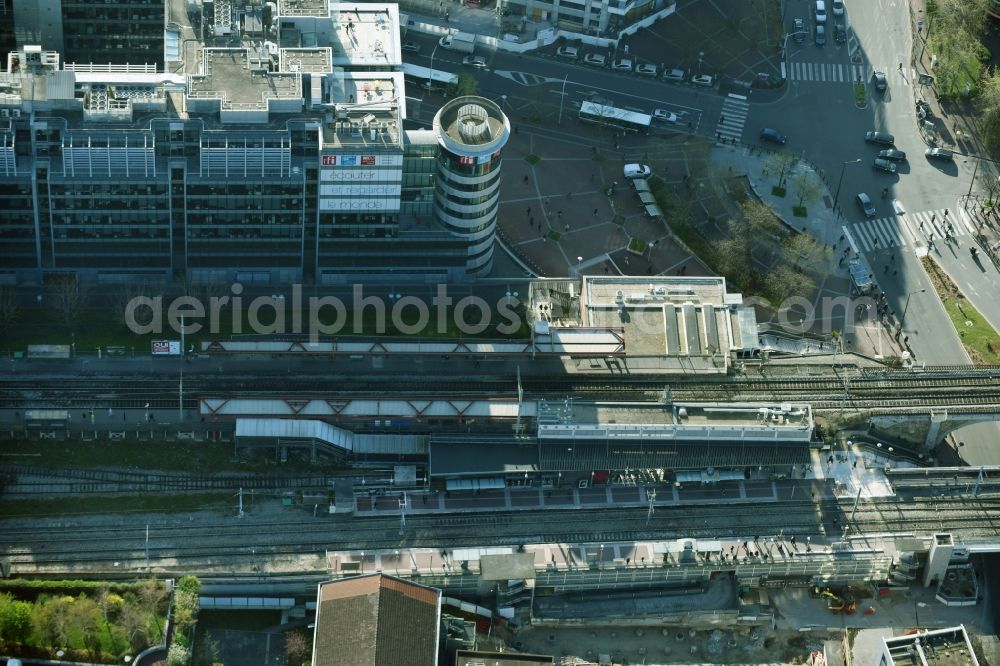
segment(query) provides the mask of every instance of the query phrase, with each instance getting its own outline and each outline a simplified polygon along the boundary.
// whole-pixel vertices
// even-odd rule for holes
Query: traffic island
[[[861,82],[856,82],[854,85],[854,90],[856,108],[863,109],[867,107],[867,97],[865,84]]]
[[[1000,335],[967,299],[958,287],[944,271],[928,255],[920,259],[928,276],[957,332],[968,355],[975,365],[994,365],[1000,363]]]

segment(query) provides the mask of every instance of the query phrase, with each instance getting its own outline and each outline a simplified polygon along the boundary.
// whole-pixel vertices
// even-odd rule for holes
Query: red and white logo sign
[[[333,155],[323,155],[322,158],[322,166],[332,166],[336,165],[337,161],[337,156]]]
[[[376,163],[376,157],[372,155],[366,156],[361,156],[361,166],[374,166]]]

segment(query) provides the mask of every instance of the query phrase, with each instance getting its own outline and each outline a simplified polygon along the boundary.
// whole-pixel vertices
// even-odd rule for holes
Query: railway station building
[[[23,44],[2,58],[0,106],[0,282],[34,284],[68,274],[97,283],[145,283],[184,278],[190,282],[239,282],[252,285],[373,281],[465,281],[487,274],[492,267],[503,150],[510,133],[510,122],[495,103],[479,97],[450,98],[438,111],[429,130],[409,125],[397,5],[386,3],[335,3],[324,0],[279,0],[273,13],[226,0],[215,0],[210,16],[195,12],[196,3],[161,2],[160,37],[168,35],[155,62],[111,62],[98,50],[89,62],[48,47],[60,40]]]

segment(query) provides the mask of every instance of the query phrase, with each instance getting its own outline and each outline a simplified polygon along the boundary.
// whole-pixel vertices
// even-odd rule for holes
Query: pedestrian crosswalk
[[[716,137],[740,141],[749,111],[749,103],[744,100],[728,96],[723,103],[719,122],[716,129]]]
[[[789,78],[793,81],[830,82],[851,82],[859,80],[865,80],[865,65],[859,65],[836,63],[792,62],[789,66]]]
[[[914,213],[910,212],[894,216],[866,220],[853,224],[850,229],[859,249],[864,252],[897,247],[927,247],[930,238],[937,243],[943,242],[949,223],[951,227],[951,234],[958,237],[975,235],[975,225],[965,210],[959,207],[954,209],[940,209]]]
[[[793,81],[803,81],[825,83],[847,83],[860,81],[868,82],[875,71],[885,72],[890,86],[897,85],[908,86],[917,74],[910,68],[905,68],[902,72],[898,69],[898,65],[886,66],[880,66],[869,64],[819,63],[810,62],[791,62],[789,66],[789,79]]]

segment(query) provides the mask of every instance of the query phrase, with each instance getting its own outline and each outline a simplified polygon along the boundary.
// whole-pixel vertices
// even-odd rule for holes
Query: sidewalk
[[[767,161],[771,153],[768,149],[740,144],[717,144],[710,155],[711,160],[726,167],[730,174],[743,175],[758,199],[769,206],[788,229],[805,233],[833,251],[826,254],[817,272],[823,276],[811,301],[817,313],[822,311],[819,306],[821,299],[852,296],[852,289],[849,265],[851,261],[858,261],[871,275],[875,274],[866,257],[853,246],[843,221],[832,205],[833,196],[823,173],[807,162],[801,161],[786,177],[786,196],[782,197],[772,194],[772,188],[777,184],[772,176],[767,175]],[[876,358],[898,356],[905,350],[885,325],[865,315],[850,331],[844,330],[844,351],[850,351]],[[823,192],[818,199],[808,204],[806,217],[796,217],[792,210],[798,201],[790,184],[801,172],[814,174]],[[876,288],[873,297],[880,291]]]

